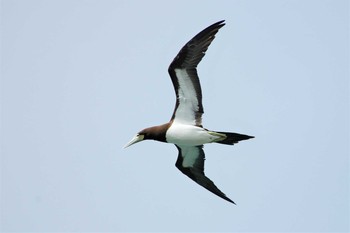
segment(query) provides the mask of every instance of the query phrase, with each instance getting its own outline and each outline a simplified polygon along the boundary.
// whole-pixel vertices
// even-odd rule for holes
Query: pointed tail
[[[217,133],[226,135],[226,138],[220,141],[215,142],[217,143],[231,145],[240,142],[238,141],[247,140],[255,137],[253,136],[251,136],[242,134],[227,132],[215,132]]]

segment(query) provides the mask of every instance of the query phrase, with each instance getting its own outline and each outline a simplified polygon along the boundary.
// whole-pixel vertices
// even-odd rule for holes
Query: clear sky
[[[134,1],[2,0],[1,6],[1,230],[23,232],[68,231],[158,231],[199,232],[241,231],[248,232],[349,231],[349,2],[344,0],[314,0],[150,1]],[[237,132],[252,135],[257,138],[231,146],[215,144],[205,146],[206,158],[206,173],[237,205],[232,205],[202,188],[185,176],[174,165],[178,154],[174,145],[149,141],[137,144],[127,149],[122,147],[142,128],[167,122],[171,116],[176,98],[166,69],[181,47],[197,33],[209,25],[224,18],[227,24],[221,29],[198,68],[203,92],[204,126],[212,130]]]

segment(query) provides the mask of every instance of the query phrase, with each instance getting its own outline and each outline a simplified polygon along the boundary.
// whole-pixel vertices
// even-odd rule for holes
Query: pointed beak
[[[137,134],[133,139],[124,146],[124,148],[126,148],[134,144],[143,140],[144,139],[144,135],[141,135]]]

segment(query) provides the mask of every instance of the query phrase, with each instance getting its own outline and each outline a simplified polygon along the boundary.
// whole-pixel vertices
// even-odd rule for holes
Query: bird
[[[202,102],[202,94],[200,82],[197,72],[197,67],[204,56],[219,29],[225,25],[225,20],[221,20],[209,26],[200,32],[184,45],[169,66],[168,71],[175,91],[176,97],[175,109],[169,122],[164,124],[146,128],[138,132],[124,148],[145,140],[154,140],[162,142],[174,144],[178,151],[178,156],[175,165],[180,171],[201,186],[230,203],[236,204],[219,189],[204,173],[204,168],[205,154],[203,148],[204,144],[211,143],[217,143],[229,145],[233,145],[243,140],[254,138],[254,136],[229,132],[214,131],[204,128],[202,124],[202,116],[204,112]]]

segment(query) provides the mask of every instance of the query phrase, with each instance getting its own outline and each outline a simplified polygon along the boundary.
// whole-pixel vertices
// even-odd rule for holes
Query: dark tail
[[[251,136],[242,134],[226,132],[216,132],[218,133],[226,135],[226,137],[225,139],[221,141],[217,141],[217,143],[223,144],[232,145],[239,142],[239,141],[246,140],[253,138],[255,137],[253,136]]]

